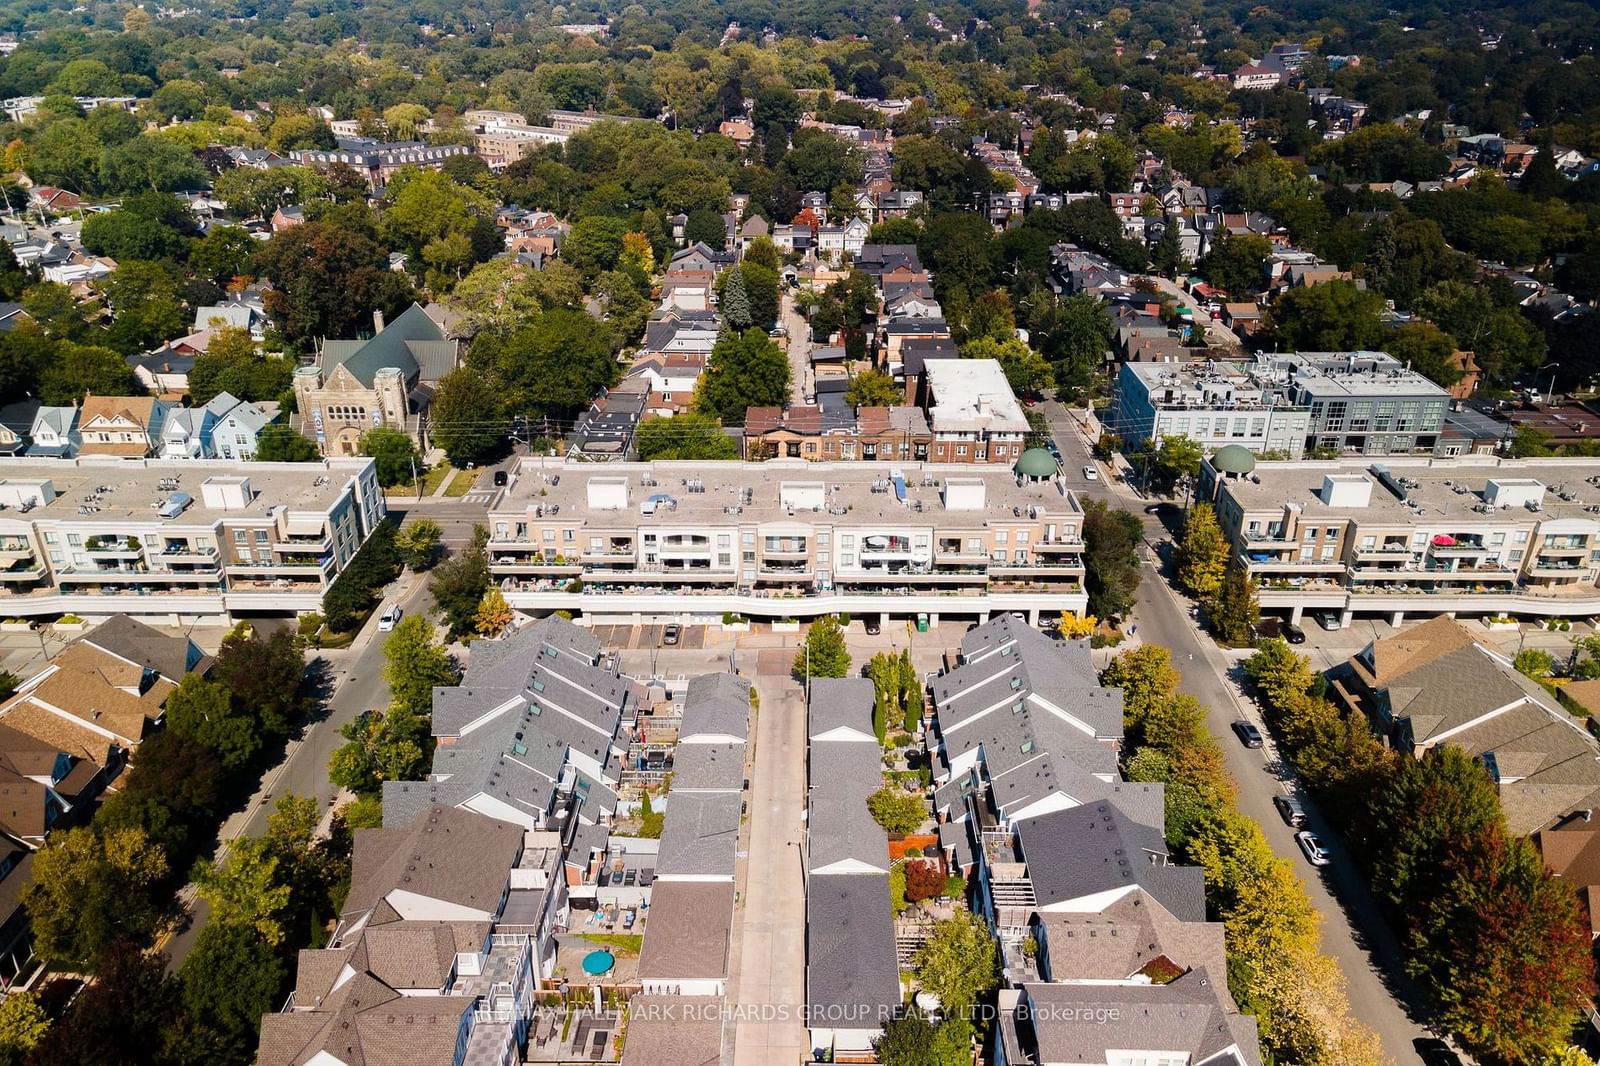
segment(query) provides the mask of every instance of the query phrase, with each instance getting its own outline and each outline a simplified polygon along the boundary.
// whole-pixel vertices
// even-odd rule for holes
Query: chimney
[[[385,320],[384,315],[381,309],[375,309],[373,313],[374,329],[375,334],[381,333],[385,327]]]

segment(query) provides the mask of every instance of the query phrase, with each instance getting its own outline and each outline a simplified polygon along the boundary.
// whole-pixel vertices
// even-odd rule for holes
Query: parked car
[[[1286,824],[1292,827],[1299,827],[1305,824],[1306,818],[1306,813],[1302,804],[1298,798],[1293,796],[1280,794],[1273,797],[1273,804],[1280,816]]]
[[[507,470],[496,470],[493,475],[493,483],[495,487],[503,487],[507,486],[509,477]]]
[[[676,646],[679,642],[681,631],[681,626],[675,623],[666,625],[663,630],[662,636],[663,644],[667,646]]]
[[[1281,627],[1281,634],[1288,643],[1294,645],[1304,644],[1307,638],[1303,629],[1299,626],[1292,623],[1285,622]]]
[[[1296,841],[1309,862],[1313,865],[1318,867],[1327,866],[1331,860],[1330,853],[1315,834],[1305,829],[1295,834]]]
[[[379,619],[378,628],[380,632],[392,631],[397,625],[403,614],[403,608],[397,603],[391,603],[384,610]]]
[[[1261,748],[1263,744],[1263,738],[1258,728],[1250,722],[1242,720],[1232,722],[1232,728],[1244,746],[1248,748]]]
[[[879,620],[875,619],[869,619],[864,622],[864,627],[866,635],[878,635],[881,631],[881,624]]]
[[[1426,1066],[1461,1066],[1461,1060],[1444,1041],[1436,1038],[1416,1038],[1413,1043],[1414,1049]]]
[[[1337,631],[1342,629],[1342,619],[1340,613],[1335,611],[1323,611],[1316,614],[1317,621],[1326,631]]]
[[[1086,480],[1093,481],[1099,480],[1099,475],[1097,470],[1092,466],[1087,465],[1083,467],[1083,475]]]

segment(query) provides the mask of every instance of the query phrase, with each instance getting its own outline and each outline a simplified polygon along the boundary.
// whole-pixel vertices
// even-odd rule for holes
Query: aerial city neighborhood
[[[1600,231],[1600,12],[1581,4],[1374,5],[1303,11],[1197,4],[543,4],[358,1],[331,7],[279,4],[0,6],[0,1066],[493,1066],[593,1062],[641,1066],[1594,1066],[1600,1043]]]

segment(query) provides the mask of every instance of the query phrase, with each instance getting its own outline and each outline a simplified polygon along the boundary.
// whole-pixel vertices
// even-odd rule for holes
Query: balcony
[[[326,535],[318,537],[293,537],[281,539],[271,545],[275,550],[296,552],[313,552],[330,550],[330,542]]]
[[[125,540],[113,538],[89,538],[84,545],[84,552],[92,558],[103,559],[133,559],[142,557],[144,553],[143,545],[136,539],[130,537]]]
[[[1580,560],[1548,559],[1542,554],[1534,558],[1528,567],[1527,572],[1530,576],[1566,578],[1572,578],[1585,573],[1588,567]]]
[[[1378,561],[1404,559],[1409,557],[1411,553],[1411,547],[1406,542],[1392,542],[1388,543],[1358,546],[1354,551],[1354,555],[1357,560],[1373,560]]]
[[[768,538],[763,542],[763,555],[805,556],[809,554],[809,542],[804,538],[790,538],[786,539]]]
[[[1429,550],[1432,554],[1442,556],[1452,556],[1481,554],[1490,550],[1488,546],[1480,542],[1458,540],[1448,544],[1433,543],[1429,545]]]
[[[636,550],[630,541],[601,547],[589,547],[582,550],[580,557],[583,562],[598,561],[603,562],[608,560],[631,559],[636,558]]]
[[[151,557],[152,562],[159,560],[164,563],[187,563],[214,564],[217,560],[217,549],[207,546],[197,546],[180,542],[171,542],[157,555]]]
[[[0,562],[15,561],[32,558],[34,553],[33,545],[26,538],[7,538],[0,541]]]
[[[1551,544],[1547,543],[1539,548],[1537,553],[1539,557],[1554,556],[1570,557],[1577,556],[1586,556],[1591,549],[1586,543],[1563,543]]]
[[[0,570],[0,583],[18,583],[38,581],[44,577],[45,572],[43,566],[38,564],[27,566],[19,568]]]

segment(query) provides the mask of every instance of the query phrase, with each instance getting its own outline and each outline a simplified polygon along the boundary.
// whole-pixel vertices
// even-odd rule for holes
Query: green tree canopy
[[[782,406],[787,399],[790,385],[790,367],[788,359],[764,332],[758,329],[750,329],[741,334],[726,333],[718,339],[710,355],[706,369],[697,388],[696,407],[700,413],[716,417],[726,426],[743,426],[746,409],[751,406]]]
[[[669,417],[649,418],[640,423],[634,437],[635,450],[641,460],[731,460],[739,458],[738,447],[734,440],[723,432],[715,419],[706,415],[686,412]]]

